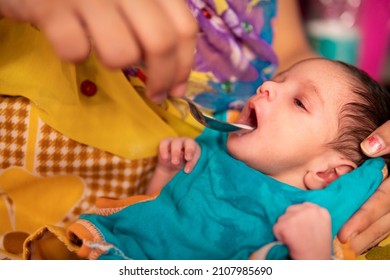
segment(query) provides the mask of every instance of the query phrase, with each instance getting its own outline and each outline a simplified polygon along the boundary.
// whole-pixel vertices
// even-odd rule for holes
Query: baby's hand
[[[279,218],[273,229],[276,238],[283,243],[289,248],[290,256],[294,259],[330,259],[331,255],[332,240],[331,239],[331,217],[326,209],[314,204],[306,202],[288,207],[284,215]]]
[[[183,168],[185,173],[190,173],[198,160],[200,155],[200,146],[194,139],[186,137],[181,138],[169,138],[161,141],[159,148],[159,167],[163,168],[167,171],[177,171]]]

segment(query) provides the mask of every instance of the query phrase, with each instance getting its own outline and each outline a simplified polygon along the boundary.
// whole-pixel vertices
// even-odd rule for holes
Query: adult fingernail
[[[166,98],[167,98],[167,94],[166,93],[162,94],[150,94],[148,91],[146,94],[150,100],[154,102],[155,103],[159,104],[163,103]]]
[[[184,96],[185,93],[187,88],[187,83],[183,83],[181,84],[180,84],[174,87],[172,91],[172,95],[177,97],[182,96]]]
[[[345,243],[348,243],[358,235],[358,233],[357,232],[354,232],[350,233],[350,234],[347,239],[347,242]]]
[[[364,153],[365,153],[368,155],[374,155],[382,150],[385,146],[383,139],[380,136],[376,135],[372,135],[370,136],[362,142],[361,147]]]

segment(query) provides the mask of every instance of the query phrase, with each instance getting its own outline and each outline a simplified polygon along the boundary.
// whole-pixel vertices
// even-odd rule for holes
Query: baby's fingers
[[[200,148],[198,143],[194,140],[190,138],[186,138],[184,142],[184,158],[186,162],[184,169],[184,172],[189,173],[192,171],[198,160],[200,156]]]
[[[178,166],[181,164],[184,164],[184,141],[186,141],[182,138],[176,138],[171,141],[170,146],[171,164]]]
[[[187,173],[191,172],[193,168],[198,160],[200,155],[200,149],[199,144],[196,143],[194,139],[188,138],[167,138],[160,143],[159,152],[159,162],[166,166],[171,166],[171,168],[179,169],[184,167],[184,171]]]
[[[170,138],[166,138],[160,142],[159,148],[159,152],[158,157],[160,162],[165,163],[169,162],[170,160],[170,147],[172,139]]]

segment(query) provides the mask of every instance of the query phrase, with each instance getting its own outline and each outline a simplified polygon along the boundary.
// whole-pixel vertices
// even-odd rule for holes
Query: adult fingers
[[[187,81],[193,65],[195,47],[198,30],[198,26],[196,21],[185,2],[181,0],[169,1],[163,0],[159,0],[161,6],[170,18],[177,34],[176,57],[176,70],[173,83],[173,87],[170,93],[173,96],[180,96],[184,95]]]
[[[365,230],[360,233],[349,240],[349,246],[356,254],[360,254],[376,245],[377,244],[389,235],[390,229],[390,213],[388,213],[375,222],[369,227]]]
[[[68,61],[77,62],[86,58],[90,50],[90,44],[86,33],[73,5],[68,1],[58,1],[54,0],[43,3],[36,3],[36,5],[31,5],[31,1],[26,1],[24,9],[20,9],[21,11],[22,20],[27,20],[35,25],[44,32],[59,57]]]
[[[361,143],[361,148],[364,153],[369,156],[381,156],[390,153],[390,120],[388,121],[378,128],[368,137]]]
[[[77,3],[78,14],[82,19],[88,32],[92,39],[93,46],[103,64],[109,67],[115,68],[119,68],[127,66],[140,60],[141,54],[136,38],[132,31],[128,26],[125,19],[122,15],[121,8],[115,1],[97,0],[84,0]]]
[[[146,95],[152,100],[156,102],[162,102],[167,95],[167,91],[172,87],[176,73],[176,45],[177,39],[174,27],[170,19],[163,9],[158,1],[137,1],[137,8],[140,10],[134,9],[134,1],[121,1],[122,8],[129,25],[133,28],[134,32],[143,52],[142,55],[146,65],[147,81]]]
[[[56,12],[53,12],[53,18],[50,22],[46,22],[42,25],[37,25],[45,34],[52,45],[55,51],[60,58],[66,61],[75,62],[83,61],[88,55],[90,51],[90,43],[86,33],[75,14],[71,11],[64,11],[54,16]]]
[[[25,21],[28,20],[29,9],[23,8],[22,7],[26,6],[25,3],[21,3],[21,0],[16,0],[12,1],[6,0],[0,0],[0,17],[5,16],[13,19]]]
[[[377,221],[390,212],[390,179],[386,179],[381,185],[378,189],[367,201],[347,222],[341,229],[338,235],[339,240],[344,243],[351,240],[358,235],[371,227],[372,227],[370,235],[364,235],[371,240],[366,240],[367,244],[371,242],[382,234],[382,230],[377,228],[375,229],[374,223]],[[378,236],[374,237],[376,231]],[[361,238],[361,242],[363,242]]]

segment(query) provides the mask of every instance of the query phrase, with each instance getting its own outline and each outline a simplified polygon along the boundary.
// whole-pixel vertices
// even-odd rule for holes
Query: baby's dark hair
[[[377,128],[388,120],[390,120],[390,94],[377,82],[365,72],[355,66],[339,61],[333,61],[342,68],[347,75],[351,78],[350,85],[356,97],[351,99],[352,101],[343,105],[340,112],[339,127],[339,132],[337,138],[328,144],[334,149],[345,155],[357,165],[361,165],[368,157],[362,151],[359,144]],[[388,166],[390,162],[390,156],[383,156]]]

